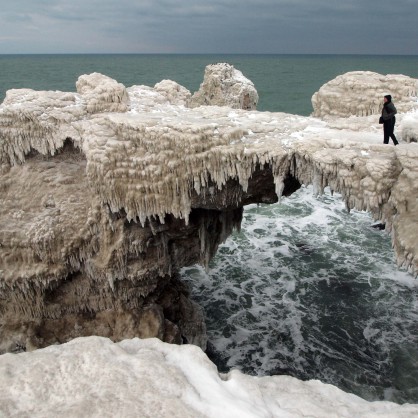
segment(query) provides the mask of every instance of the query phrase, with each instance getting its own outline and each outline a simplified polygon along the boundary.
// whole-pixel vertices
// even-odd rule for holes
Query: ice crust
[[[7,416],[19,416],[44,417],[49,416],[72,417],[173,417],[255,418],[270,417],[322,417],[404,418],[418,416],[418,405],[398,405],[387,401],[369,402],[316,380],[304,381],[288,376],[259,377],[247,376],[235,370],[227,374],[220,374],[199,347],[189,345],[177,346],[164,343],[156,339],[135,339],[114,343],[107,339],[98,337],[87,337],[73,340],[66,344],[41,349],[31,353],[7,354],[0,356],[0,414]]]
[[[152,88],[143,86],[127,89],[115,81],[96,73],[89,76],[81,76],[77,83],[78,93],[38,92],[25,89],[9,91],[0,109],[0,159],[2,170],[1,182],[4,196],[1,212],[2,234],[2,252],[12,250],[23,271],[31,268],[23,262],[36,255],[49,264],[71,253],[75,263],[87,257],[83,252],[83,245],[100,227],[100,206],[109,207],[111,212],[125,211],[127,221],[138,221],[143,225],[147,220],[156,218],[163,222],[167,213],[189,221],[192,190],[201,195],[211,182],[221,190],[229,179],[236,179],[245,191],[256,166],[267,164],[272,168],[277,193],[280,197],[285,175],[290,173],[306,184],[313,184],[317,193],[321,193],[327,185],[343,194],[347,207],[370,211],[376,219],[386,222],[391,232],[399,265],[416,269],[418,265],[416,254],[418,232],[417,145],[412,144],[395,147],[381,145],[381,134],[375,119],[354,117],[325,121],[281,113],[249,111],[222,106],[186,107],[189,96],[183,87],[167,81]],[[32,196],[17,183],[31,184],[37,166],[27,158],[36,153],[49,159],[62,149],[66,139],[80,154],[71,156],[79,167],[75,178],[71,171],[57,173],[33,186],[39,195],[68,195],[56,205],[59,215],[47,206],[32,219]],[[377,77],[373,74],[356,72],[355,82],[361,85]],[[395,90],[397,78],[401,87],[405,87],[405,76],[391,77],[391,85]],[[11,277],[9,264],[1,269],[4,278]],[[405,116],[405,124],[415,118],[413,112]],[[62,222],[71,224],[71,233],[63,228]],[[41,185],[54,183],[52,191]],[[66,183],[74,183],[70,192]],[[49,177],[46,170],[41,176]],[[63,229],[59,234],[54,228]],[[342,96],[337,89],[336,97]]]
[[[199,89],[191,98],[189,102],[189,107],[195,107],[204,105],[221,106],[227,106],[233,108],[249,110],[255,110],[259,99],[258,94],[253,83],[249,80],[238,70],[231,65],[226,63],[219,63],[221,64],[208,65],[205,70],[204,79]]]
[[[359,116],[366,116],[380,114],[383,104],[382,96],[391,94],[399,112],[404,113],[418,108],[417,98],[418,80],[401,74],[392,74],[384,75],[369,71],[352,71],[339,76],[325,84],[312,96],[313,116],[320,117],[347,117],[352,115]]]

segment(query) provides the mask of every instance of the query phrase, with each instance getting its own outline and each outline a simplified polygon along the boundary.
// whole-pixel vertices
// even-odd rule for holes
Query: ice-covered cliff
[[[155,418],[176,417],[254,418],[269,417],[342,417],[411,418],[418,415],[418,405],[399,405],[389,402],[368,402],[354,395],[343,392],[335,387],[314,380],[303,382],[289,376],[257,377],[247,376],[235,370],[225,375],[219,373],[200,348],[190,345],[176,346],[163,343],[156,339],[135,339],[114,343],[107,339],[98,337],[88,337],[74,340],[64,345],[53,346],[30,353],[0,355],[0,416],[37,417],[57,416],[64,417],[151,417]]]
[[[399,265],[418,271],[418,145],[402,143],[399,147],[381,145],[381,133],[375,117],[333,119],[329,122],[294,115],[233,109],[229,105],[197,106],[188,90],[174,82],[165,80],[154,87],[136,86],[127,88],[106,76],[95,74],[81,76],[77,82],[77,93],[10,90],[0,108],[0,186],[2,201],[0,209],[0,351],[26,350],[93,334],[108,337],[116,341],[137,336],[156,337],[169,342],[190,342],[205,348],[206,340],[202,311],[188,297],[188,292],[175,275],[181,267],[199,262],[206,264],[216,251],[218,244],[240,225],[243,205],[254,202],[274,202],[280,195],[292,193],[301,183],[314,184],[317,194],[327,186],[342,193],[348,208],[367,210],[388,225]],[[240,73],[225,70],[225,63],[205,74],[205,86],[222,86],[223,94],[240,96],[251,84]],[[212,90],[202,85],[200,92],[209,96],[203,103],[210,103]]]

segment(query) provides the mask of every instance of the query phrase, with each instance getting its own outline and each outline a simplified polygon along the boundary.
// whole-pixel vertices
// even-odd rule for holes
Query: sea
[[[389,234],[365,212],[347,211],[339,195],[326,190],[322,196],[314,195],[312,187],[304,185],[299,191],[273,205],[251,205],[245,208],[242,227],[223,243],[207,269],[197,265],[181,269],[182,278],[189,285],[192,298],[204,309],[209,340],[207,354],[223,374],[235,368],[254,376],[286,374],[305,380],[318,379],[369,400],[388,400],[400,403],[418,403],[418,279],[396,264]],[[198,90],[206,65],[223,62],[232,64],[254,83],[260,97],[258,107],[259,111],[282,112],[308,116],[312,113],[311,97],[324,83],[348,71],[372,71],[384,74],[402,74],[418,78],[418,56],[314,55],[158,55],[114,54],[110,55],[0,55],[0,102],[8,90],[14,88],[29,88],[43,90],[75,91],[75,82],[80,75],[98,71],[128,86],[143,85],[153,86],[164,79],[174,80],[193,92]]]

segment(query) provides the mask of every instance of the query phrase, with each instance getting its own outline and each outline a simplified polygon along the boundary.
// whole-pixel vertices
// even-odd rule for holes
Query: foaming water
[[[288,374],[303,379],[319,379],[370,400],[385,399],[400,402],[418,402],[418,282],[409,274],[396,267],[388,233],[371,227],[372,221],[368,214],[355,211],[347,213],[339,195],[332,197],[329,193],[315,198],[310,187],[302,189],[275,205],[250,206],[246,208],[241,232],[233,235],[220,248],[208,271],[196,266],[183,269],[183,277],[191,286],[193,298],[205,309],[210,345],[209,354],[222,372],[235,367],[246,373],[258,375]]]

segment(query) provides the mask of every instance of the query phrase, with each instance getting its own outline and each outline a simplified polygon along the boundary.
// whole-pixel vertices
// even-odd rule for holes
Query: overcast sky
[[[86,0],[0,0],[0,53],[333,53],[388,54],[418,54],[418,0]]]

